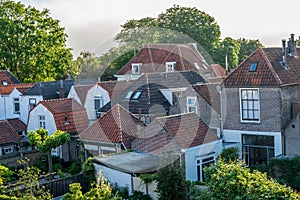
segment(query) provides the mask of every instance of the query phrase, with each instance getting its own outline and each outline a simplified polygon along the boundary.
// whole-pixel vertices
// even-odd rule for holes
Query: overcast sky
[[[297,0],[284,1],[280,0],[192,0],[153,0],[149,1],[141,0],[21,0],[21,2],[27,5],[31,5],[39,9],[48,8],[54,18],[61,21],[61,26],[65,27],[68,35],[68,46],[74,49],[72,53],[76,56],[82,51],[86,50],[94,52],[98,55],[108,50],[112,44],[111,42],[113,38],[120,30],[120,26],[130,19],[140,19],[148,16],[152,17],[156,17],[161,13],[175,4],[182,6],[196,7],[200,10],[214,17],[221,29],[222,38],[229,36],[236,39],[242,37],[249,39],[258,39],[266,46],[281,46],[281,39],[288,39],[290,33],[294,33],[297,39],[300,34],[300,27],[298,23],[300,16],[299,6],[300,2]]]

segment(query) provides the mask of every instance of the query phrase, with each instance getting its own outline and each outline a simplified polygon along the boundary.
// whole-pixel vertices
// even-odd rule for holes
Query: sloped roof
[[[118,143],[123,142],[129,149],[131,145],[131,140],[133,140],[137,134],[140,130],[140,129],[144,127],[144,124],[138,121],[138,119],[124,108],[118,104],[116,104],[107,112],[89,127],[85,130],[79,135],[80,139],[86,141],[94,141],[112,143]]]
[[[94,163],[103,165],[119,171],[132,174],[132,173],[137,174],[154,172],[156,171],[167,164],[165,160],[166,159],[161,158],[161,157],[149,154],[133,152],[128,152],[124,153],[116,154],[106,157],[97,158],[93,158]]]
[[[10,71],[6,70],[0,70],[0,86],[4,85],[3,84],[3,81],[7,81],[7,83],[8,85],[13,84],[19,84],[22,82],[16,78]]]
[[[121,93],[126,89],[132,85],[133,83],[133,81],[104,81],[102,82],[98,82],[97,84],[107,91],[109,93],[110,99],[112,99],[119,95]]]
[[[17,143],[21,141],[21,137],[18,133],[26,130],[26,124],[24,124],[21,120],[17,119],[11,119],[7,120],[0,120],[0,144],[2,145],[12,143]]]
[[[277,86],[281,85],[286,84],[300,83],[300,57],[293,57],[288,54],[286,56],[286,65],[289,67],[286,70],[280,63],[282,60],[282,48],[258,48],[231,73],[228,76],[223,82],[225,86]],[[250,64],[257,62],[257,67],[255,72],[249,72]],[[297,48],[298,52],[300,52],[300,49]]]
[[[63,99],[46,100],[40,101],[38,105],[40,104],[42,105],[53,114],[57,130],[60,130],[65,131],[69,133],[79,133],[86,129],[88,126],[88,121],[87,114],[85,108],[72,98],[61,98]],[[68,119],[68,123],[66,123],[66,116]]]
[[[198,84],[192,85],[192,87],[196,93],[197,92],[210,106],[212,106],[213,109],[219,113],[220,113],[220,95],[216,89],[216,88],[218,84],[215,84],[210,83],[206,84]]]
[[[142,66],[140,70],[141,73],[166,72],[166,67],[165,62],[176,62],[174,70],[177,71],[191,70],[207,72],[211,73],[213,72],[210,66],[206,62],[203,57],[195,48],[192,44],[147,44],[144,48],[123,67],[115,74],[117,75],[132,74],[132,63],[142,63]]]
[[[134,81],[132,85],[125,90],[119,95],[110,102],[104,106],[100,110],[101,112],[105,112],[110,109],[111,105],[113,105],[117,103],[122,105],[126,109],[130,111],[131,113],[138,114],[141,109],[141,114],[149,114],[152,105],[161,105],[165,109],[169,107],[170,105],[168,101],[160,91],[160,89],[174,88],[178,88],[187,87],[193,84],[206,82],[204,78],[196,71],[191,70],[189,71],[172,72],[156,73],[148,73],[144,74],[138,79]],[[138,99],[133,98],[135,92],[139,91],[142,93]],[[130,91],[133,94],[130,98],[126,100],[126,97]]]
[[[22,94],[23,94],[34,86],[34,83],[25,83],[27,84],[23,83],[25,84],[13,84],[5,86],[0,86],[0,94],[3,95],[9,95],[15,88]]]
[[[225,77],[226,75],[226,70],[219,64],[211,64],[211,67],[214,72],[215,73],[217,77]]]
[[[24,93],[24,95],[42,95],[44,100],[54,99],[58,99],[61,86],[63,86],[64,92],[65,94],[62,96],[67,97],[72,85],[74,85],[75,80],[61,80],[59,81],[45,82],[41,82],[35,83],[35,84],[31,89]]]
[[[90,89],[96,85],[94,84],[90,85],[74,85],[73,87],[76,92],[76,93],[82,104],[83,105],[84,105],[86,100],[87,94]]]
[[[214,141],[219,140],[215,131],[210,129],[196,114],[192,113],[184,113],[186,114],[181,114],[164,117],[157,118],[141,132],[141,133],[132,143],[132,149],[142,152],[150,153],[158,155],[162,155],[167,152],[181,153],[181,149],[189,148]]]

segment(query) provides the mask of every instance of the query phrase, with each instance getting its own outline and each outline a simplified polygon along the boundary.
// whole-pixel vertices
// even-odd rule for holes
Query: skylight
[[[257,68],[258,62],[254,62],[250,64],[249,72],[255,72]]]
[[[133,91],[129,91],[126,96],[125,99],[130,99],[131,95],[132,97]]]
[[[142,92],[143,91],[139,91],[135,92],[135,93],[132,98],[132,99],[136,100],[137,99],[141,96]]]

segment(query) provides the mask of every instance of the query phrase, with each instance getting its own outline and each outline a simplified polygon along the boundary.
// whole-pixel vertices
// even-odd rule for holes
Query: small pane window
[[[140,63],[133,63],[132,66],[132,74],[140,74],[140,69],[142,64]]]
[[[34,98],[30,98],[29,101],[29,108],[32,109],[36,104],[36,99]]]
[[[40,115],[39,118],[39,127],[42,128],[46,129],[46,125],[45,116],[44,115]]]
[[[2,85],[7,86],[8,84],[9,83],[5,80],[3,80],[2,83]]]
[[[143,91],[136,91],[132,98],[132,99],[136,100],[137,99],[141,96],[142,92]]]
[[[176,62],[166,62],[166,72],[173,72],[175,67]]]
[[[14,113],[20,113],[20,109],[19,98],[14,98]]]
[[[65,114],[65,124],[68,125],[69,123],[69,118],[68,114]]]
[[[255,72],[257,68],[258,62],[254,62],[250,64],[249,72]]]
[[[251,121],[255,121],[259,122],[260,118],[260,113],[259,94],[258,89],[242,89],[241,92],[241,120]]]

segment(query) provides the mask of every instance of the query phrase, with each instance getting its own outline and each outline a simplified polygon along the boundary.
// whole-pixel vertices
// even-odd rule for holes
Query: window
[[[29,101],[29,108],[32,109],[36,104],[36,99],[34,98],[30,98]]]
[[[8,84],[9,83],[5,80],[3,80],[2,83],[3,86],[7,86]]]
[[[133,91],[129,91],[126,96],[125,99],[130,99],[133,93]]]
[[[140,95],[141,97],[142,91],[137,91],[133,94],[132,99],[135,100],[139,99]]]
[[[140,69],[142,65],[141,63],[132,63],[132,74],[140,74]]]
[[[166,62],[166,72],[173,72],[175,67],[176,62]]]
[[[3,155],[8,154],[13,152],[13,148],[11,147],[7,147],[9,148],[3,148],[3,152],[2,150]]]
[[[254,62],[252,63],[251,63],[249,68],[249,72],[255,72],[257,68],[258,62]]]
[[[250,166],[250,165],[265,164],[269,164],[269,162],[270,158],[274,157],[274,136],[256,135],[248,135],[244,134],[243,136],[242,134],[242,156],[243,160],[245,160],[246,164]]]
[[[187,97],[187,101],[186,104],[187,108],[187,112],[192,112],[197,113],[196,98],[197,97]]]
[[[204,176],[204,170],[202,170],[206,167],[208,167],[215,162],[214,156],[209,156],[211,157],[207,157],[202,159],[198,159],[196,160],[197,174],[197,181],[204,181],[205,177]]]
[[[14,98],[14,113],[16,114],[20,113],[20,109],[19,98]]]
[[[103,102],[103,97],[101,96],[95,96],[94,99],[94,104],[96,116],[97,119],[100,118],[100,113],[99,111],[102,106],[103,108],[104,100]]]
[[[65,114],[65,125],[68,125],[69,123],[69,118],[68,114]]]
[[[46,129],[46,124],[45,117],[46,116],[42,115],[37,116],[39,117],[39,128],[43,128]]]
[[[259,93],[258,89],[241,89],[240,91],[241,99],[241,103],[240,101],[241,107],[240,105],[241,109],[240,111],[241,113],[241,121],[252,122],[259,122],[260,120],[260,110],[259,97]]]

